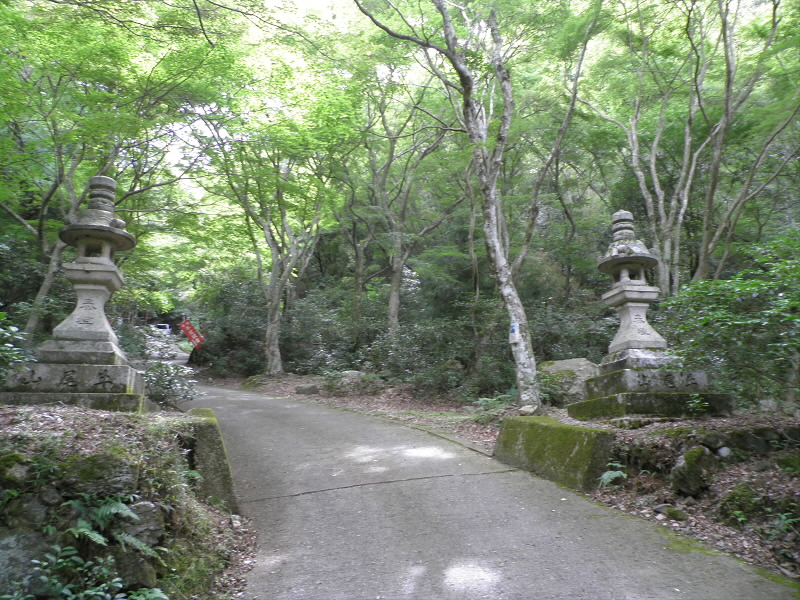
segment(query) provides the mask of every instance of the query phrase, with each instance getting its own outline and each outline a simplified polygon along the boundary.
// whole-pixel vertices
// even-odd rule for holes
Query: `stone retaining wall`
[[[538,475],[577,490],[588,491],[596,487],[600,476],[607,470],[615,434],[604,430],[566,425],[548,417],[508,417],[503,420],[494,451],[495,457],[502,462],[531,471]]]

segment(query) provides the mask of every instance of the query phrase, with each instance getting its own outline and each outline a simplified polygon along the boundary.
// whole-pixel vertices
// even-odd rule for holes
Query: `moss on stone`
[[[204,419],[213,424],[218,425],[218,419],[213,409],[207,408],[193,408],[188,412],[192,415]]]
[[[755,567],[758,574],[770,581],[786,586],[795,590],[793,597],[800,599],[800,582],[792,580],[786,577],[777,574],[761,567]]]
[[[776,462],[781,469],[795,473],[800,475],[800,453],[784,456],[777,459]]]
[[[745,482],[734,487],[725,497],[721,502],[719,508],[719,514],[723,522],[732,525],[740,525],[764,515],[763,514],[765,509],[762,497]]]
[[[656,432],[658,435],[672,439],[682,439],[697,435],[698,431],[702,431],[702,428],[700,429],[693,427],[677,427],[677,428],[666,430]]]
[[[217,417],[212,409],[204,408],[196,408],[189,411],[191,415],[199,417],[200,421],[194,428],[195,444],[193,453],[195,466],[203,478],[198,483],[198,490],[207,500],[219,508],[232,512],[238,512],[238,501],[236,497],[230,465]]]
[[[26,479],[28,470],[26,466],[27,461],[23,455],[19,453],[10,453],[0,457],[0,483],[3,487],[20,485]]]
[[[603,430],[565,425],[550,417],[507,417],[502,423],[495,448],[495,456],[503,462],[525,469],[574,489],[587,490],[595,487],[608,462],[614,437],[613,433]]]
[[[684,512],[680,510],[673,507],[668,507],[666,510],[666,516],[672,520],[678,521],[682,521],[686,520],[687,516]]]
[[[688,467],[692,467],[698,464],[701,460],[705,458],[707,454],[707,449],[701,446],[699,446],[686,451],[683,455],[685,461]]]
[[[10,468],[18,464],[25,464],[25,459],[23,455],[19,453],[13,453],[0,456],[0,472]]]
[[[617,396],[609,396],[611,397],[601,398],[574,403],[568,406],[568,414],[573,418],[584,421],[595,420],[603,418],[614,418],[626,416],[626,408],[624,404],[620,402]]]
[[[710,451],[704,446],[699,445],[684,452],[670,473],[672,491],[682,495],[696,497],[709,487],[713,472],[718,469],[719,463]]]

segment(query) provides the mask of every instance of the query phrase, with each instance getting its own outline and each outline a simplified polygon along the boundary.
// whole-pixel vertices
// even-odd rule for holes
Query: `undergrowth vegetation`
[[[84,599],[97,598],[144,600],[163,598],[215,598],[213,580],[225,568],[237,540],[228,517],[199,497],[195,485],[198,475],[190,463],[194,417],[172,413],[137,416],[69,407],[38,408],[4,407],[0,415],[3,442],[0,446],[0,526],[9,527],[26,541],[27,552],[40,548],[28,568],[19,564],[13,591],[4,600]]]

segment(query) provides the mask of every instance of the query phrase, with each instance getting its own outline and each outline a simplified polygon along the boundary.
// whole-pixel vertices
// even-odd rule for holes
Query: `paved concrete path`
[[[243,510],[260,534],[256,564],[247,581],[246,600],[452,600],[773,600],[794,598],[792,589],[759,576],[756,570],[727,556],[690,552],[694,547],[665,534],[665,528],[615,512],[523,471],[515,470],[475,451],[423,431],[384,420],[306,402],[267,397],[254,393],[199,387],[206,394],[192,405],[214,408],[219,417]]]

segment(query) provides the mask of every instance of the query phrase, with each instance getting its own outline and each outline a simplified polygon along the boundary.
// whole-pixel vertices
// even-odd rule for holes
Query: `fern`
[[[109,498],[100,504],[93,512],[93,519],[101,529],[105,529],[114,521],[117,516],[123,516],[135,520],[139,520],[139,516],[134,513],[130,507],[117,498]]]
[[[33,600],[40,598],[67,600],[171,600],[159,588],[149,588],[126,592],[124,582],[117,574],[113,558],[98,558],[91,560],[85,560],[78,554],[78,550],[70,546],[62,548],[56,545],[51,547],[51,551],[46,553],[43,560],[32,560],[30,573],[21,581],[12,583],[11,594],[0,594],[0,600]]]
[[[149,557],[159,559],[160,561],[160,558],[154,549],[136,537],[124,531],[118,531],[113,534],[114,539],[124,548],[129,546]]]
[[[618,489],[620,486],[613,483],[618,480],[625,480],[629,476],[624,471],[618,470],[608,470],[599,477],[599,487],[605,489]],[[616,462],[608,462],[607,466],[617,469],[621,469],[625,466]]]
[[[85,538],[99,545],[107,546],[108,542],[107,538],[94,528],[92,523],[83,518],[78,518],[76,527],[70,528],[65,532],[75,537],[76,539]]]

